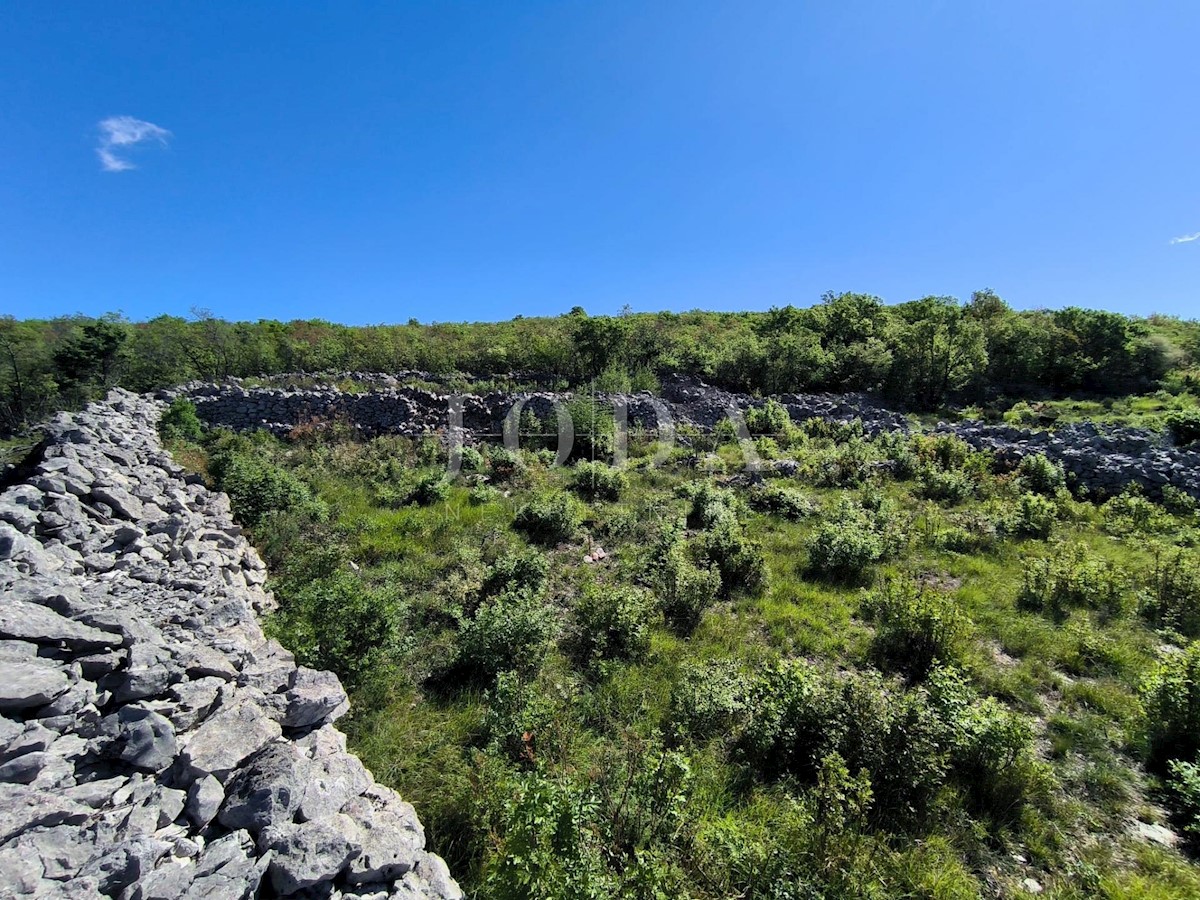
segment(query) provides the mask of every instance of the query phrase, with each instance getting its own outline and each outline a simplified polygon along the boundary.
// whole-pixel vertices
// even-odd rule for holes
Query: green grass
[[[865,489],[813,486],[832,447],[822,439],[804,440],[790,452],[802,465],[798,479],[771,479],[807,493],[821,512],[795,522],[735,504],[736,529],[759,547],[769,575],[766,588],[716,596],[688,635],[656,618],[645,656],[584,669],[569,655],[575,600],[584,592],[630,585],[657,589],[657,546],[690,508],[680,490],[711,475],[683,467],[631,467],[620,500],[587,505],[581,534],[559,546],[534,547],[512,527],[515,510],[533,494],[567,490],[571,474],[527,453],[525,473],[499,485],[509,496],[473,506],[465,480],[438,502],[390,507],[381,502],[389,487],[437,470],[437,454],[428,447],[387,437],[363,444],[304,441],[267,449],[275,463],[300,475],[330,509],[328,519],[290,530],[270,518],[253,535],[272,551],[273,583],[287,616],[318,633],[330,623],[308,622],[292,602],[298,585],[320,583],[329,564],[354,575],[365,589],[398,598],[395,641],[384,647],[371,676],[355,684],[350,742],[377,777],[414,803],[437,850],[475,898],[501,897],[518,841],[520,797],[568,798],[572,818],[543,811],[559,830],[532,832],[554,850],[544,859],[530,846],[519,857],[552,896],[687,897],[976,897],[993,878],[1017,894],[1023,877],[1036,877],[1051,897],[1199,897],[1197,869],[1185,856],[1127,840],[1126,823],[1151,805],[1153,782],[1140,767],[1138,686],[1167,640],[1138,617],[1135,594],[1153,569],[1155,548],[1186,540],[1195,523],[1169,515],[1173,528],[1155,537],[1110,535],[1096,506],[1058,497],[1060,519],[1049,542],[1001,534],[989,551],[967,554],[943,549],[939,534],[964,516],[982,514],[1003,525],[1024,489],[1010,476],[971,474],[971,497],[954,505],[921,500],[917,482],[885,480]],[[868,672],[875,626],[863,617],[863,592],[887,579],[913,578],[950,598],[966,624],[958,663],[979,697],[993,696],[1032,726],[1034,770],[1015,816],[969,809],[960,784],[946,782],[926,820],[895,830],[850,816],[830,821],[828,804],[844,802],[847,791],[800,778],[764,779],[739,750],[739,736],[757,710],[742,710],[728,731],[696,739],[677,730],[671,699],[685,671],[729,661],[747,678],[760,678],[781,660],[804,659],[829,671]],[[548,561],[545,583],[532,588],[556,635],[544,659],[502,704],[499,684],[466,681],[456,675],[459,631],[489,599],[481,588],[495,560],[532,549]],[[1016,604],[1030,560],[1049,557],[1065,543],[1081,544],[1092,559],[1110,561],[1128,576],[1130,595],[1117,616],[1083,605],[1059,620]],[[882,499],[889,554],[853,585],[825,583],[808,575],[807,542],[844,499],[871,504]],[[664,796],[663,754],[676,754],[687,774]],[[716,449],[726,471],[736,472],[741,453],[729,443]],[[742,499],[746,491],[735,478],[717,475]],[[1156,414],[1152,404],[1129,403],[1140,416]],[[608,554],[599,564],[584,558],[598,546]],[[690,531],[681,537],[694,550],[703,536]],[[204,454],[179,448],[197,466]],[[868,442],[869,459],[884,454]]]

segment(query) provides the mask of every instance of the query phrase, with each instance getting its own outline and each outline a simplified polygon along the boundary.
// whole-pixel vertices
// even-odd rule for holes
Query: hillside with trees
[[[57,408],[76,406],[116,385],[143,392],[192,380],[343,371],[462,373],[479,376],[518,372],[542,373],[572,385],[594,377],[607,389],[652,387],[661,373],[687,373],[732,389],[764,393],[872,390],[903,409],[933,410],[951,403],[987,403],[1072,396],[1113,397],[1164,389],[1177,393],[1196,384],[1200,353],[1200,324],[1162,316],[1142,319],[1075,307],[1049,311],[1015,312],[991,291],[980,291],[964,304],[947,297],[932,297],[892,306],[866,294],[828,294],[812,308],[783,307],[764,312],[627,313],[613,317],[589,316],[580,307],[554,318],[521,318],[496,323],[347,326],[319,320],[227,322],[200,311],[190,319],[162,316],[143,322],[127,322],[117,315],[30,320],[0,319],[0,428],[11,433]]]

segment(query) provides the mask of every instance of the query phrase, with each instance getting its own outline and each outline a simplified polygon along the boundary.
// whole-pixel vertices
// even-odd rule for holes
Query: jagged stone
[[[360,851],[360,847],[347,838],[347,832],[352,830],[353,824],[348,822],[339,827],[323,822],[308,822],[295,824],[272,825],[263,830],[258,842],[259,848],[273,851],[268,873],[273,887],[279,894],[286,896],[334,879]]]
[[[206,775],[193,783],[188,792],[186,804],[186,811],[191,820],[198,826],[202,828],[208,825],[216,816],[225,798],[225,792],[223,787],[217,779],[211,775]]]
[[[0,712],[17,711],[43,706],[70,688],[70,680],[63,669],[45,660],[36,659],[28,661],[12,661],[4,663],[4,677],[0,679]]]
[[[447,895],[410,806],[374,783],[331,722],[346,710],[345,692],[333,674],[298,668],[289,652],[264,637],[255,614],[273,608],[263,565],[231,518],[228,501],[176,467],[159,448],[153,425],[160,405],[119,390],[82,413],[60,413],[50,425],[42,461],[29,481],[0,492],[0,648],[0,808],[0,888],[47,898],[119,897],[125,900],[246,897],[294,892],[304,897],[369,896],[443,897]],[[359,861],[359,834],[370,857]],[[346,888],[347,877],[363,889]]]
[[[18,599],[8,599],[0,608],[0,636],[43,644],[63,644],[76,650],[92,650],[121,645],[121,637],[66,618],[46,607]]]
[[[327,720],[332,722],[348,708],[347,696],[335,674],[330,672],[314,670],[302,666],[297,669],[291,686],[286,693],[287,706],[282,725],[287,728],[305,728]]]
[[[147,772],[161,772],[173,764],[177,753],[177,745],[175,731],[170,721],[152,710],[134,706],[124,706],[116,715],[118,758],[136,769]]]
[[[218,817],[221,824],[233,830],[245,829],[254,835],[269,825],[290,822],[303,798],[309,764],[294,746],[286,741],[269,745],[246,762],[245,766],[232,776],[225,787],[226,797]]]
[[[198,775],[211,774],[222,780],[250,756],[281,735],[279,724],[266,716],[258,705],[245,701],[214,713],[185,739],[181,756],[183,764]]]

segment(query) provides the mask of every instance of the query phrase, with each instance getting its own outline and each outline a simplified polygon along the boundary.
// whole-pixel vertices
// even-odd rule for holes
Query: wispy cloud
[[[1191,242],[1200,239],[1200,232],[1190,234],[1173,238],[1168,242],[1172,245]]]
[[[113,172],[126,171],[137,167],[124,156],[123,151],[145,142],[156,142],[165,146],[171,136],[170,132],[152,123],[129,116],[113,116],[99,122],[100,139],[96,151],[104,171]]]

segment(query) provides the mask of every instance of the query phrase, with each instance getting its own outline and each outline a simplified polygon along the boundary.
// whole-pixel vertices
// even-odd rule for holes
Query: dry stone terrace
[[[366,772],[334,724],[349,706],[336,675],[297,666],[288,651],[265,637],[255,616],[272,608],[262,562],[232,520],[227,498],[185,474],[161,447],[155,430],[162,403],[116,390],[102,403],[54,419],[32,468],[0,496],[0,896],[52,898],[118,897],[136,900],[270,896],[404,900],[462,897],[443,860],[425,850],[422,826],[412,807]]]
[[[413,436],[448,431],[452,398],[461,405],[464,440],[494,439],[503,432],[505,419],[518,401],[543,419],[554,419],[555,404],[572,395],[549,391],[460,394],[403,386],[404,378],[366,373],[343,373],[371,390],[350,393],[331,386],[313,389],[253,388],[234,382],[223,384],[189,384],[162,397],[184,396],[195,403],[200,417],[210,424],[241,430],[263,428],[282,435],[305,421],[340,419],[366,435],[393,433]],[[1116,494],[1134,483],[1155,497],[1167,483],[1200,498],[1200,451],[1168,446],[1159,435],[1137,428],[1100,428],[1091,424],[1068,425],[1054,430],[1034,430],[967,422],[940,424],[936,431],[954,433],[976,448],[995,451],[1002,460],[1013,463],[1030,453],[1042,453],[1061,463],[1074,482],[1100,497]],[[660,397],[647,393],[598,395],[602,400],[623,405],[629,423],[656,430],[667,416],[672,424],[711,429],[734,409],[742,411],[764,403],[764,399],[724,391],[689,377],[665,378]],[[909,429],[907,419],[864,394],[787,394],[776,397],[796,422],[816,417],[843,422],[860,419],[867,434]],[[426,373],[405,373],[426,383],[437,378]]]

